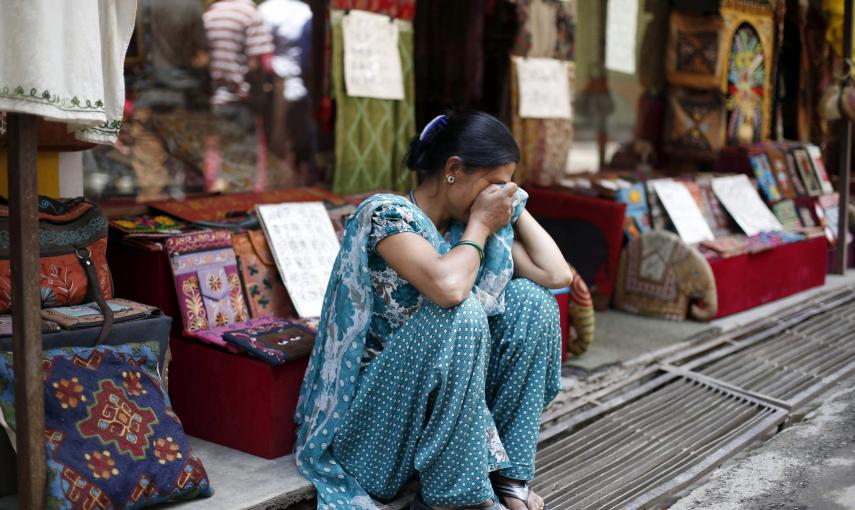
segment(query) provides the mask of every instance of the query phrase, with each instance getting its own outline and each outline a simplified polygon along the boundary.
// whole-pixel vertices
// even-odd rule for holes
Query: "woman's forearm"
[[[451,250],[441,257],[435,269],[435,277],[441,284],[452,306],[460,303],[468,296],[475,282],[481,262],[481,256],[473,246],[461,245]],[[475,221],[468,223],[461,240],[470,240],[476,242],[483,248],[490,233],[488,228]]]
[[[542,226],[527,211],[523,211],[515,225],[515,232],[516,238],[524,248],[529,260],[542,274],[546,282],[537,282],[554,288],[568,286],[572,281],[573,275],[563,255],[555,242]]]

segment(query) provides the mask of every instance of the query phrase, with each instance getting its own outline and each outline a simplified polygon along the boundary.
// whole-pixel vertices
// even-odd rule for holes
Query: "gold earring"
[[[449,184],[453,184],[455,181],[455,179],[453,175],[449,174],[448,176],[447,174],[446,180]]]

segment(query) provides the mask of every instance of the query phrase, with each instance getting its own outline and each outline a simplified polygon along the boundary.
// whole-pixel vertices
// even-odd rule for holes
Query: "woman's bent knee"
[[[558,307],[556,300],[548,289],[526,278],[512,279],[507,288],[505,301],[506,313],[529,313],[535,321],[553,321],[557,325],[559,320]]]

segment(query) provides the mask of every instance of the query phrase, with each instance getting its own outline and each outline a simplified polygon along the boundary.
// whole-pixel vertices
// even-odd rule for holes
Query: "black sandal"
[[[488,507],[471,506],[459,507],[455,507],[456,510],[509,510],[498,501],[495,501],[493,505]],[[430,506],[425,503],[420,496],[415,497],[410,504],[410,510],[434,510]]]
[[[528,509],[529,505],[529,499],[531,491],[530,486],[528,482],[512,483],[494,480],[493,483],[493,488],[496,495],[500,498],[512,498],[521,501]],[[545,502],[544,504],[543,510],[548,510]]]

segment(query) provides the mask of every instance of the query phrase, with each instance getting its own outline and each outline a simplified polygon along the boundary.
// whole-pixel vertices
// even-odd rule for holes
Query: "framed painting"
[[[723,0],[721,6],[723,25],[721,51],[719,58],[726,64],[720,87],[725,96],[726,117],[725,122],[726,144],[739,144],[756,143],[769,137],[772,112],[772,76],[774,57],[774,13],[771,5],[745,0]]]
[[[816,175],[807,150],[803,148],[797,148],[792,150],[792,154],[794,158],[798,172],[808,194],[814,196],[822,194],[822,187]]]
[[[750,162],[751,166],[760,188],[768,203],[773,203],[779,201],[782,197],[779,189],[768,158],[765,154],[761,153],[750,156]]]

